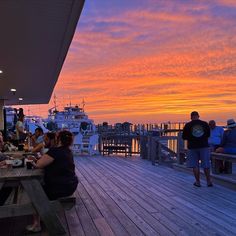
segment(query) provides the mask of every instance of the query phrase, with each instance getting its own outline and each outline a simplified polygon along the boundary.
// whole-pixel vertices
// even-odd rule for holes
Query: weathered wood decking
[[[80,183],[76,192],[77,199],[77,203],[76,207],[66,213],[66,217],[63,220],[67,226],[68,234],[73,235],[102,235],[106,236],[113,235],[189,235],[236,235],[236,192],[217,185],[212,188],[206,187],[205,181],[202,182],[202,188],[193,187],[193,178],[191,175],[184,173],[162,166],[152,166],[150,162],[136,158],[96,157],[75,157],[77,169],[77,173],[80,179]],[[29,217],[14,220],[7,219],[0,221],[0,235],[23,235],[23,228],[29,221]],[[37,235],[47,235],[45,232]]]

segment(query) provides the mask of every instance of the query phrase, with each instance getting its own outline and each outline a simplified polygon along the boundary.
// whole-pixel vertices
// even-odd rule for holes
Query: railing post
[[[158,159],[158,163],[161,164],[162,163],[161,148],[161,144],[160,139],[159,137],[156,141],[157,147],[156,145],[157,149],[156,151],[157,153]]]
[[[177,139],[177,163],[179,164],[183,164],[183,162],[181,154],[181,150],[185,149],[184,148],[184,142],[182,138],[182,132],[178,132]]]
[[[99,135],[99,140],[98,149],[99,153],[102,153],[102,134]]]
[[[151,140],[151,157],[152,165],[155,165],[155,162],[157,154],[157,139],[154,137],[152,137]]]
[[[148,135],[148,148],[147,146],[148,152],[148,160],[152,160],[151,152],[152,146],[152,136]]]

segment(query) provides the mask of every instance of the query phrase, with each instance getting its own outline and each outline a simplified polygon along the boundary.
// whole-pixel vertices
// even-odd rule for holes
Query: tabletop
[[[41,169],[26,169],[26,167],[17,168],[10,168],[12,169],[4,168],[0,168],[0,181],[13,180],[17,179],[18,180],[32,178],[42,178],[44,173],[45,172]]]

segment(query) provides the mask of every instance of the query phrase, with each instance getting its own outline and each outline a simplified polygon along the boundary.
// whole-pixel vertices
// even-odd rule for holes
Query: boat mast
[[[82,110],[84,113],[85,101],[83,97],[82,104]]]
[[[55,92],[54,95],[53,99],[55,100],[53,100],[55,111],[57,111],[57,103],[56,99],[57,99]]]

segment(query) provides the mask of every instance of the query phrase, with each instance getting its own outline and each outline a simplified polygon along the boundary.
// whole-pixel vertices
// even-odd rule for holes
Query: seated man
[[[40,152],[41,155],[45,154],[49,149],[50,148],[55,147],[56,145],[56,134],[52,132],[47,132],[49,133],[44,134],[43,138],[43,142],[41,142],[30,151],[35,153]]]
[[[44,138],[44,133],[42,128],[39,127],[35,129],[35,133],[31,138],[32,143],[33,147],[34,148],[30,151],[32,152],[36,152],[34,153],[41,152],[42,146],[43,146]]]
[[[214,120],[210,120],[209,122],[210,132],[210,138],[209,136],[208,141],[211,151],[215,151],[220,145],[222,141],[224,130],[222,127],[218,126],[216,126],[216,122]]]

